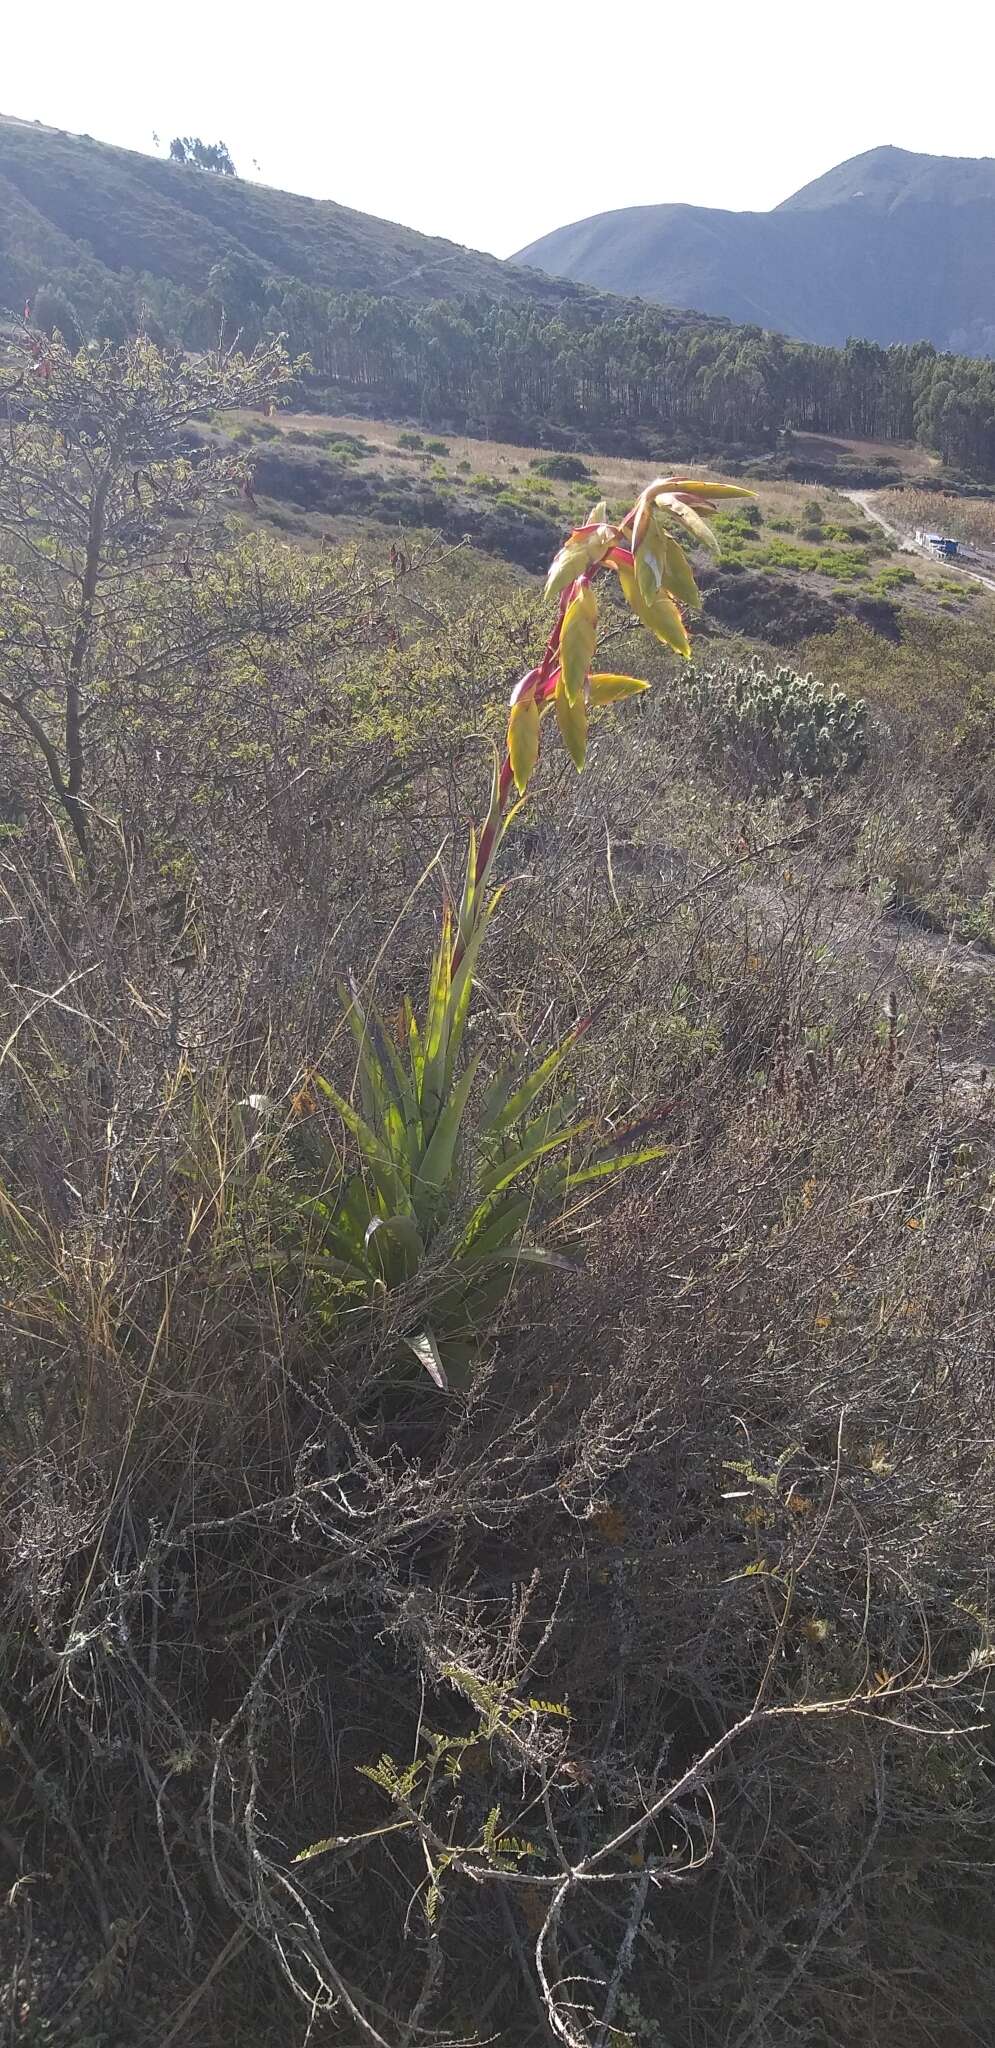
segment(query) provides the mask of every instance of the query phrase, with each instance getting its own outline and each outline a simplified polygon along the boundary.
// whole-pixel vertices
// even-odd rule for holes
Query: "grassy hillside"
[[[230,257],[248,260],[264,274],[318,288],[392,293],[415,302],[474,293],[516,304],[528,299],[548,308],[590,299],[590,291],[507,265],[493,257],[339,205],[200,170],[36,124],[0,117],[0,297],[17,306],[53,271],[93,270],[111,285],[122,272],[165,279],[200,293],[212,266]]]
[[[883,148],[843,164],[769,213],[738,213],[667,204],[617,210],[557,229],[520,252],[517,260],[621,294],[637,293],[673,306],[692,306],[742,322],[754,322],[809,341],[841,345],[852,335],[888,344],[929,340],[939,348],[979,355],[995,353],[995,303],[990,258],[995,221],[995,164],[989,159],[930,158]],[[922,262],[925,248],[943,249],[943,264]]]

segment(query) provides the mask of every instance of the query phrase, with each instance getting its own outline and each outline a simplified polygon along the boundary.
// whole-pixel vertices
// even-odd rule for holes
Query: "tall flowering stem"
[[[695,577],[676,531],[718,552],[718,544],[706,518],[722,499],[752,496],[743,487],[684,477],[659,477],[650,482],[622,520],[611,522],[604,500],[593,507],[585,524],[570,534],[549,568],[545,595],[558,598],[557,616],[539,663],[517,682],[510,699],[506,754],[493,779],[490,808],[479,834],[473,834],[453,961],[455,973],[487,907],[486,883],[513,810],[508,809],[514,792],[521,800],[539,761],[541,721],[553,709],[561,737],[578,771],[585,766],[589,713],[645,691],[649,684],[635,677],[594,671],[598,618],[595,578],[614,571],[634,616],[667,648],[687,661],[691,650],[683,612],[701,605]]]

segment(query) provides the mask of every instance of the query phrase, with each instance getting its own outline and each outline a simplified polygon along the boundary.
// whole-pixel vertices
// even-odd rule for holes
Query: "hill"
[[[932,157],[886,146],[856,156],[802,189],[768,213],[736,212],[669,204],[621,209],[560,228],[521,251],[515,260],[603,288],[759,324],[811,342],[839,345],[852,335],[887,344],[928,339],[938,347],[978,356],[995,352],[995,159]]]
[[[90,304],[136,280],[162,280],[188,292],[202,293],[215,264],[245,265],[260,288],[289,281],[321,290],[386,292],[415,303],[471,294],[511,303],[537,303],[549,310],[598,297],[588,287],[517,268],[494,257],[339,205],[131,151],[46,126],[0,115],[0,303],[18,306],[52,275],[75,279],[75,293]]]
[[[0,311],[31,303],[34,323],[73,342],[89,336],[119,344],[138,331],[199,355],[216,348],[220,330],[246,348],[281,333],[294,357],[308,358],[308,403],[328,411],[372,414],[527,443],[596,447],[649,460],[783,458],[777,437],[795,432],[924,445],[977,478],[995,474],[995,370],[975,356],[940,361],[918,346],[884,355],[871,347],[836,356],[762,328],[778,321],[789,336],[817,330],[816,297],[829,297],[840,332],[880,332],[884,318],[852,316],[854,221],[870,246],[901,218],[910,248],[907,331],[921,332],[917,308],[927,290],[952,319],[957,297],[940,262],[922,263],[921,248],[955,246],[953,231],[922,236],[922,212],[943,213],[934,198],[911,198],[924,182],[902,152],[882,152],[871,203],[856,171],[853,199],[820,204],[817,187],[771,216],[709,215],[683,207],[685,266],[669,290],[688,312],[510,263],[347,208],[14,120],[0,118]],[[656,209],[641,209],[609,242],[613,272],[636,271]],[[739,325],[708,309],[716,268],[735,278]],[[885,263],[864,264],[864,297],[884,292]],[[975,194],[957,212],[966,234],[989,203]],[[815,231],[835,252],[816,275],[809,259]],[[791,296],[789,268],[764,242],[770,236],[796,249]],[[603,228],[572,233],[593,245]]]

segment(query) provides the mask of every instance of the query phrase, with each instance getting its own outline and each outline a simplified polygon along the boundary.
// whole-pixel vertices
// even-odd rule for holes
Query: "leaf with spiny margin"
[[[445,1079],[447,1091],[451,1087],[456,1063],[464,1034],[469,1008],[475,964],[484,935],[504,893],[504,884],[493,890],[466,942],[460,963],[452,980],[449,999],[449,1017]]]
[[[422,1036],[423,1066],[421,1081],[421,1105],[423,1138],[426,1143],[430,1140],[444,1100],[447,1051],[446,1039],[452,963],[452,916],[447,904],[444,910],[439,944],[433,957],[425,1022]]]
[[[439,1195],[451,1181],[456,1146],[462,1119],[481,1057],[479,1052],[471,1061],[441,1108],[436,1126],[423,1158],[417,1178],[418,1191],[430,1195]]]
[[[528,1167],[540,1158],[568,1143],[591,1128],[593,1120],[589,1118],[567,1127],[551,1130],[548,1123],[538,1137],[530,1139],[515,1152],[496,1164],[480,1181],[480,1194],[485,1197],[498,1193]]]
[[[367,1249],[372,1245],[377,1252],[386,1272],[391,1263],[385,1239],[397,1247],[401,1253],[402,1277],[412,1277],[424,1255],[424,1243],[412,1217],[405,1215],[372,1217],[365,1234],[365,1244]]]
[[[408,1200],[405,1181],[381,1138],[367,1120],[322,1076],[315,1075],[315,1082],[319,1089],[333,1105],[340,1117],[359,1145],[365,1165],[389,1210],[403,1211]]]
[[[666,1157],[676,1149],[672,1145],[661,1144],[625,1153],[617,1154],[587,1167],[570,1173],[566,1178],[563,1186],[568,1190],[599,1180],[605,1179],[616,1173]]]
[[[521,1121],[581,1037],[583,1028],[579,1026],[572,1029],[519,1086],[515,1092],[506,1096],[503,1106],[494,1116],[492,1127],[495,1135],[503,1135]]]
[[[422,1098],[424,1056],[421,1035],[410,998],[405,996],[402,1004],[404,1027],[408,1045],[412,1076],[419,1102]]]
[[[541,1246],[519,1245],[491,1251],[470,1252],[463,1263],[470,1270],[488,1270],[493,1267],[523,1265],[541,1267],[545,1269],[575,1272],[581,1269],[581,1262]]]
[[[421,1117],[415,1092],[379,1015],[373,1006],[364,1006],[354,977],[350,972],[348,1000],[341,990],[344,1008],[358,1048],[361,1089],[364,1096],[364,1113],[371,1124],[379,1123],[392,1152],[411,1166],[416,1163],[421,1147]]]
[[[504,1248],[513,1242],[535,1205],[535,1191],[531,1189],[524,1193],[516,1190],[497,1200],[490,1198],[479,1206],[472,1216],[458,1257],[462,1260],[477,1253]]]
[[[472,927],[473,915],[477,891],[476,869],[477,859],[477,836],[475,828],[471,824],[463,890],[457,922],[457,929],[460,943],[464,945]]]
[[[370,1275],[367,1269],[344,1254],[337,1256],[327,1253],[308,1251],[307,1266],[309,1272],[320,1272],[347,1283],[360,1283],[365,1289],[370,1283]]]

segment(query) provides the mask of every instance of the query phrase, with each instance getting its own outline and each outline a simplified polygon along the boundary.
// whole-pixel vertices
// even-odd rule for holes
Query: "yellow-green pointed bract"
[[[624,700],[629,697],[645,692],[650,687],[648,681],[626,675],[611,673],[591,673],[588,679],[590,704],[595,708]]]
[[[568,605],[563,621],[560,639],[560,653],[561,671],[565,693],[571,704],[581,695],[595,650],[597,621],[597,603],[593,590],[585,584]]]
[[[752,498],[756,494],[742,485],[715,482],[700,478],[663,477],[655,480],[648,490],[652,496],[661,493],[678,493],[711,501],[733,498]]]
[[[562,671],[555,692],[555,709],[560,732],[572,760],[578,770],[582,770],[585,764],[587,732],[587,709],[583,689],[572,702],[564,686],[564,679]]]
[[[639,589],[634,572],[624,565],[619,565],[618,574],[624,596],[637,617],[661,642],[686,659],[690,657],[690,642],[676,604],[660,590],[651,605],[646,604]]]
[[[692,506],[685,503],[681,497],[672,492],[657,494],[655,504],[678,518],[694,536],[714,554],[720,553],[720,545],[714,533],[700,513]]]
[[[660,540],[663,568],[662,583],[666,591],[679,603],[700,610],[702,600],[692,571],[683,550],[675,539],[665,531],[661,531]]]
[[[519,794],[524,793],[538,762],[540,738],[540,716],[533,689],[517,698],[511,708],[508,726],[507,742],[512,771]]]
[[[651,605],[659,592],[663,575],[662,548],[652,520],[634,557],[636,581],[642,598],[646,605]]]
[[[579,529],[572,534],[553,560],[547,575],[544,593],[547,598],[559,594],[596,563],[601,561],[618,539],[617,529],[602,520],[593,526],[593,530]]]

